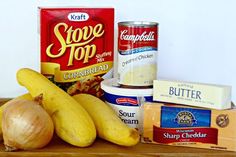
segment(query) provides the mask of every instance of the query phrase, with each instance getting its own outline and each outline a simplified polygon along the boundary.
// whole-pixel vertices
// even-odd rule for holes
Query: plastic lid
[[[153,88],[140,89],[136,89],[124,88],[120,87],[118,83],[117,84],[117,79],[113,78],[111,79],[105,79],[105,80],[101,82],[101,88],[107,93],[114,94],[114,95],[131,96],[152,96],[153,94]]]

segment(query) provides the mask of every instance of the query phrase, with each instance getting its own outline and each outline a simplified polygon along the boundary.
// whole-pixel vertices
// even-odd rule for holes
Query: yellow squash
[[[113,143],[124,146],[131,146],[135,145],[139,142],[140,136],[137,130],[132,128],[130,128],[122,122],[116,114],[111,107],[106,104],[101,100],[94,96],[87,94],[78,94],[73,96],[74,99],[78,102],[85,108],[92,118],[95,124],[98,134],[98,136]]]
[[[92,119],[83,107],[69,95],[50,81],[45,77],[41,74],[37,72],[30,69],[25,68],[21,69],[17,72],[17,79],[19,84],[25,86],[33,97],[43,94],[43,99],[42,104],[44,108],[49,114],[52,118],[55,128],[57,135],[65,141],[75,146],[84,147],[91,145],[94,141],[96,137],[96,129]]]

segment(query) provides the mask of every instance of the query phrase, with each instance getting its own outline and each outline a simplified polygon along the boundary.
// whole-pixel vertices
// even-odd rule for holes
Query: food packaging
[[[142,119],[142,142],[146,143],[161,144],[180,146],[192,147],[213,149],[222,150],[232,151],[236,151],[236,109],[220,110],[208,109],[192,107],[187,107],[185,106],[161,103],[151,103],[147,102],[142,106],[143,110]]]
[[[113,70],[114,42],[114,8],[90,8],[76,7],[74,8],[39,8],[40,20],[40,40],[41,62],[41,73],[43,74],[64,90],[71,95],[74,95],[80,93],[86,93],[101,97],[103,94],[99,84],[103,80],[103,76]]]
[[[137,128],[138,129],[141,115],[140,114],[140,107],[143,102],[152,102],[153,97],[152,96],[153,90],[152,88],[142,89],[137,89],[123,88],[118,85],[117,80],[118,79],[113,78],[111,79],[107,79],[101,82],[101,87],[104,91],[104,96],[103,96],[106,103],[112,107],[116,113],[124,123],[133,128]]]
[[[173,103],[180,104],[189,105],[197,107],[202,107],[214,109],[227,109],[231,108],[231,86],[219,85],[209,84],[197,83],[185,82],[181,81],[163,80],[154,80],[154,90],[153,99],[156,101]]]

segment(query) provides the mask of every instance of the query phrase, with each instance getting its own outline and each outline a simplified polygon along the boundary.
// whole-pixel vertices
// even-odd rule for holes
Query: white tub
[[[138,128],[138,126],[140,119],[140,106],[142,101],[149,101],[149,102],[153,101],[153,96],[152,98],[153,93],[153,89],[152,88],[142,89],[136,89],[122,88],[117,84],[117,80],[113,78],[111,79],[107,79],[101,82],[101,87],[104,91],[104,98],[107,104],[109,104],[115,111],[122,121],[132,128]]]

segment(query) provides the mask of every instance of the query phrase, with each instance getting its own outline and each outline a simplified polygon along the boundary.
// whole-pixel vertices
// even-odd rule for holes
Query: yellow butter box
[[[182,106],[178,105],[158,103],[145,103],[142,107],[143,114],[141,131],[142,133],[142,142],[146,143],[163,144],[171,145],[204,148],[222,150],[232,151],[236,151],[236,109],[222,110],[214,110]]]
[[[153,98],[155,101],[166,102],[181,104],[187,105],[191,104],[191,106],[202,107],[216,109],[227,109],[231,108],[231,86],[217,85],[209,84],[195,83],[178,81],[162,80],[154,80],[154,89]]]

